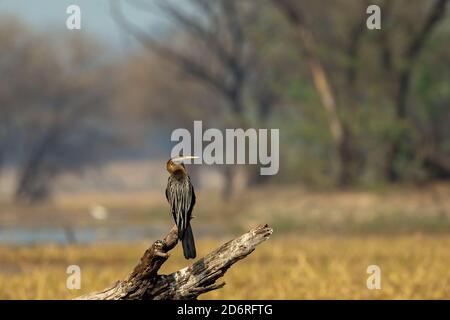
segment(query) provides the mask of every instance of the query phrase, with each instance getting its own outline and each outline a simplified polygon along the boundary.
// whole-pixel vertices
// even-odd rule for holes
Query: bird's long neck
[[[176,170],[176,171],[171,174],[171,175],[177,179],[177,180],[182,181],[188,177],[187,173],[185,171],[181,170]]]

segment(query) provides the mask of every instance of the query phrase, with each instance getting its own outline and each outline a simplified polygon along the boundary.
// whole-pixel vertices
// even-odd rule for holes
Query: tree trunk
[[[0,178],[2,173],[4,161],[3,153],[1,149],[0,147]]]
[[[341,166],[338,171],[339,172],[338,181],[338,185],[345,187],[350,185],[354,182],[356,178],[357,164],[357,157],[353,143],[352,137],[349,130],[344,125],[343,130],[343,136],[338,147],[338,151],[339,163]]]
[[[201,294],[224,287],[225,283],[215,284],[216,280],[224,275],[227,270],[235,263],[249,255],[255,247],[269,238],[273,230],[266,225],[256,227],[239,237],[226,243],[191,265],[169,275],[157,275],[158,270],[169,257],[168,252],[175,247],[178,241],[178,235],[177,226],[173,227],[167,236],[162,240],[158,240],[148,248],[137,265],[126,280],[119,281],[113,286],[102,291],[81,296],[75,299],[84,300],[128,300],[132,299],[145,300],[176,299],[176,300],[195,299]]]
[[[408,117],[408,97],[411,87],[411,80],[413,76],[414,67],[427,40],[436,26],[445,16],[447,0],[436,0],[433,5],[419,33],[411,41],[406,50],[404,58],[404,63],[398,75],[398,86],[395,94],[396,116],[397,120],[402,121],[407,121]],[[398,181],[401,177],[397,167],[398,159],[406,157],[413,158],[417,148],[411,143],[410,135],[407,131],[403,131],[396,137],[392,141],[387,157],[386,175],[389,181],[394,182]]]
[[[233,192],[234,180],[234,167],[226,164],[223,170],[223,179],[222,198],[224,201],[229,200],[232,196]]]
[[[31,203],[35,202],[42,201],[49,197],[50,186],[49,185],[51,175],[56,173],[56,168],[51,172],[45,168],[45,158],[55,145],[63,133],[62,128],[58,124],[49,128],[47,131],[36,144],[30,147],[30,152],[27,156],[20,171],[15,193],[15,200],[18,202],[27,202]]]
[[[327,116],[328,120],[328,124],[336,156],[334,170],[338,185],[345,185],[351,183],[352,176],[351,171],[353,156],[353,152],[350,150],[351,144],[349,140],[350,136],[350,132],[344,132],[344,125],[339,115],[335,94],[334,94],[327,74],[317,52],[318,45],[312,33],[307,27],[303,13],[296,5],[294,1],[288,0],[273,0],[274,4],[279,7],[296,30],[296,34],[303,47],[314,85],[318,93]]]

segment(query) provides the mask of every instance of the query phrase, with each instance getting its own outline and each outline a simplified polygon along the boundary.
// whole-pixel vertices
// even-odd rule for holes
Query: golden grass
[[[360,299],[450,299],[450,197],[450,183],[417,188],[393,187],[376,191],[308,191],[298,186],[271,187],[246,192],[225,203],[220,198],[218,194],[198,190],[198,201],[195,211],[194,227],[203,224],[217,226],[234,235],[251,225],[269,223],[275,231],[272,239],[258,247],[252,255],[229,270],[224,280],[227,284],[224,288],[202,296],[203,299],[323,299],[339,298]],[[66,246],[48,245],[17,247],[0,246],[0,299],[69,299],[88,292],[102,289],[127,276],[146,249],[145,243],[131,244],[81,245]],[[96,203],[104,205],[110,210],[111,216],[105,224],[165,225],[171,222],[164,196],[157,192],[129,193],[93,193],[60,195],[51,203],[30,207],[2,203],[1,224],[35,227],[69,225],[73,227],[98,225],[89,214],[89,207]],[[80,265],[82,272],[82,290],[71,291],[66,288],[66,268],[72,264]],[[380,266],[382,271],[382,290],[367,290],[367,267],[373,264]],[[187,264],[178,246],[161,272],[173,272]],[[198,238],[199,257],[221,244],[218,240]]]
[[[224,280],[227,284],[224,288],[204,295],[202,299],[412,299],[450,299],[450,235],[412,235],[376,237],[350,236],[276,236],[276,229],[273,238],[260,246],[246,259],[233,266],[226,274]],[[126,245],[122,244],[65,246],[49,245],[21,247],[0,247],[0,299],[69,299],[91,291],[100,290],[125,277],[138,260],[146,247],[143,243]],[[82,289],[71,291],[66,288],[66,267],[72,264],[80,265],[82,273]],[[368,290],[366,286],[367,273],[366,268],[373,264],[380,266],[382,273],[381,290]],[[168,273],[186,265],[178,246],[161,272]],[[216,240],[198,239],[199,255],[203,255],[221,243]]]

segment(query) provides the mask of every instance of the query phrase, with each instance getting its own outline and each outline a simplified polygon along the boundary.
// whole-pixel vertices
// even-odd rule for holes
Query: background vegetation
[[[221,0],[145,1],[109,1],[108,14],[130,46],[126,54],[118,54],[112,46],[87,30],[69,32],[64,26],[45,33],[16,16],[0,14],[0,279],[0,298],[63,299],[102,288],[127,275],[149,242],[163,235],[171,223],[163,193],[167,177],[164,166],[171,150],[170,132],[178,127],[192,128],[193,120],[202,120],[204,128],[280,128],[280,174],[264,178],[254,166],[193,166],[189,168],[198,196],[194,228],[202,254],[255,224],[268,223],[275,229],[274,237],[226,276],[227,287],[204,298],[449,298],[450,195],[450,23],[447,0],[356,1]],[[82,291],[71,292],[65,288],[66,268],[70,263],[82,266]],[[380,292],[366,289],[367,265],[380,264],[383,278]],[[366,29],[367,5],[379,4],[382,14],[382,30]],[[164,20],[158,33],[129,18],[137,11],[149,21]],[[169,272],[186,264],[179,252],[174,252],[165,271]]]

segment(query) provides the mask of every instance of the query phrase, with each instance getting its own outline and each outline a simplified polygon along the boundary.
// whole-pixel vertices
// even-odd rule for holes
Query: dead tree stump
[[[233,264],[249,255],[258,245],[269,238],[273,230],[266,225],[254,228],[239,237],[224,244],[189,266],[168,275],[159,275],[158,272],[162,265],[169,257],[169,251],[175,247],[178,241],[176,225],[173,227],[163,240],[157,240],[146,250],[139,263],[125,280],[118,281],[115,285],[100,292],[91,293],[75,298],[83,300],[125,300],[129,299],[148,300],[171,299],[195,299],[202,294],[223,287],[225,283],[215,283]]]

